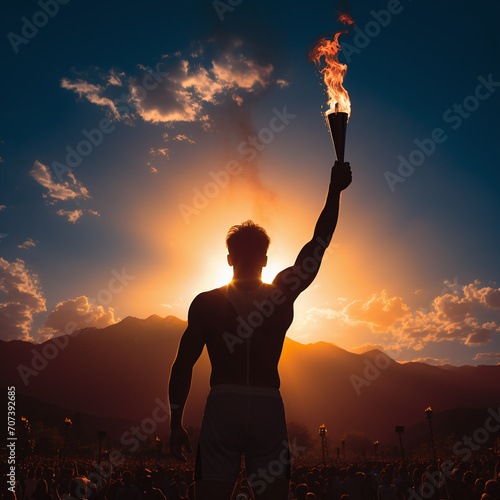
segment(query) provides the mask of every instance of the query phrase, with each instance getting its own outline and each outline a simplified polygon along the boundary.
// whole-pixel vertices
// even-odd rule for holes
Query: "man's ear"
[[[233,266],[233,262],[231,257],[232,256],[228,254],[227,257],[227,261],[229,265],[230,266],[232,267]]]

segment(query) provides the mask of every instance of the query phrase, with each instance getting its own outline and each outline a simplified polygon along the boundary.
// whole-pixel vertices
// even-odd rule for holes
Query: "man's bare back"
[[[210,385],[232,384],[279,388],[278,364],[286,332],[293,321],[293,300],[287,288],[263,283],[253,290],[247,291],[239,290],[233,283],[199,295],[192,304],[196,309],[192,312],[199,317],[204,338],[212,367]],[[251,307],[248,311],[242,310],[242,306],[238,307],[238,299],[249,302]]]
[[[227,286],[199,294],[192,302],[188,315],[188,326],[181,339],[176,359],[172,367],[169,385],[171,416],[170,448],[173,455],[186,462],[183,449],[191,453],[189,437],[182,425],[184,407],[189,393],[193,367],[206,345],[212,367],[210,382],[212,388],[208,398],[199,439],[195,474],[197,499],[229,499],[240,470],[241,457],[244,453],[248,478],[257,499],[288,499],[290,457],[283,404],[279,390],[280,383],[278,365],[286,332],[293,321],[293,305],[298,295],[310,285],[316,276],[337,224],[341,191],[352,182],[349,163],[337,164],[332,169],[330,186],[325,205],[317,221],[312,239],[301,250],[294,264],[277,275],[272,284],[261,283],[262,268],[267,264],[267,249],[270,241],[264,229],[250,221],[231,228],[226,241],[228,248],[228,262],[233,268],[233,281]],[[280,467],[270,477],[271,465]]]

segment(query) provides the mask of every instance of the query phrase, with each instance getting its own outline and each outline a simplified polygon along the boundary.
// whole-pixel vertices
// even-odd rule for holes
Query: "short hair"
[[[230,228],[226,237],[226,244],[229,254],[233,256],[248,255],[248,254],[259,255],[259,254],[266,255],[270,242],[270,238],[265,229],[251,220],[247,220],[240,225],[235,225]]]

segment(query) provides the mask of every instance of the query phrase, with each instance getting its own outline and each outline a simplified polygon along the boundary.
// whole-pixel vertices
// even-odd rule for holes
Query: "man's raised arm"
[[[188,315],[188,326],[181,339],[175,361],[172,365],[168,389],[171,414],[170,419],[170,425],[171,429],[170,438],[170,450],[173,456],[185,462],[188,461],[183,453],[183,447],[187,452],[191,453],[191,449],[188,435],[182,425],[182,421],[184,408],[189,392],[192,378],[192,369],[202,352],[205,343],[202,330],[200,304],[200,295],[193,300]]]
[[[293,266],[284,270],[277,275],[273,283],[281,288],[285,287],[297,296],[312,283],[318,272],[324,253],[330,242],[337,224],[339,212],[341,191],[348,187],[352,179],[350,164],[336,162],[332,169],[330,183],[325,205],[317,221],[312,239],[302,248]]]

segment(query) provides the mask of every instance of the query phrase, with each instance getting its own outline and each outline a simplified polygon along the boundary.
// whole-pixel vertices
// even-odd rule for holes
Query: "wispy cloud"
[[[170,310],[173,309],[180,307],[184,307],[185,306],[185,302],[183,298],[181,297],[176,298],[173,303],[169,304],[161,304],[161,306],[166,308]]]
[[[428,357],[420,357],[422,358],[417,358],[412,360],[411,362],[425,363],[426,364],[439,366],[440,365],[448,364],[451,360],[448,358],[444,359],[440,358]]]
[[[79,181],[77,181],[73,173],[69,171],[65,174],[68,180],[60,183],[55,181],[52,176],[50,168],[36,160],[30,173],[30,175],[48,191],[42,195],[47,199],[49,203],[54,203],[57,201],[63,201],[80,198],[90,198],[88,191]]]
[[[101,107],[107,108],[113,117],[119,119],[120,115],[113,101],[109,98],[101,95],[107,86],[95,85],[80,79],[72,81],[67,78],[63,78],[61,81],[61,87],[73,91],[78,94],[80,98],[86,98],[88,101]],[[108,80],[109,85],[121,85],[121,81],[116,75],[112,74]]]
[[[18,248],[23,249],[28,249],[36,246],[36,244],[33,240],[32,238],[27,238],[22,244],[18,245]]]
[[[20,259],[10,262],[0,257],[0,289],[4,294],[2,303],[0,305],[0,335],[3,340],[32,340],[30,333],[34,315],[46,310],[46,302],[41,291],[38,276],[27,269],[24,261]]]
[[[109,85],[119,86],[123,85],[122,81],[122,77],[124,77],[126,73],[111,69],[108,74],[107,77],[107,81]]]
[[[186,141],[189,143],[195,144],[195,141],[188,137],[187,135],[183,134],[179,134],[173,138],[173,140],[183,142],[181,141]]]
[[[481,360],[496,359],[500,360],[500,353],[478,353],[474,358],[474,360]]]
[[[235,44],[233,52],[225,55],[218,60],[212,61],[212,71],[215,76],[216,81],[225,89],[244,89],[251,92],[258,87],[266,87],[270,82],[272,73],[274,68],[271,64],[261,65],[237,51],[241,44]]]
[[[153,156],[166,156],[168,159],[169,155],[169,149],[167,148],[157,148],[159,149],[150,148],[150,149],[149,153]]]
[[[78,221],[83,214],[83,210],[78,209],[72,210],[67,210],[61,209],[57,211],[57,215],[59,215],[67,218],[68,221],[74,224]]]

